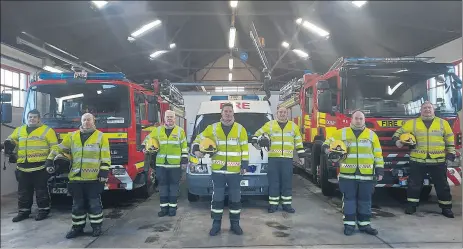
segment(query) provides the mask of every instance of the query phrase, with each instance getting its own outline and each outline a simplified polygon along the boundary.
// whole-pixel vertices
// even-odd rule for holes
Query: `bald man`
[[[156,177],[159,183],[160,201],[160,211],[157,216],[162,217],[167,215],[172,216],[176,216],[177,206],[177,201],[179,189],[179,184],[182,172],[181,167],[182,164],[184,168],[188,162],[188,151],[185,130],[175,124],[176,113],[168,109],[165,113],[165,124],[156,128],[147,136],[142,144],[144,145],[149,138],[157,139],[160,145],[160,148],[156,156]]]
[[[87,214],[93,231],[92,235],[97,238],[102,232],[101,228],[103,220],[103,209],[101,201],[101,194],[107,181],[111,159],[108,138],[103,136],[103,132],[97,130],[95,126],[95,117],[89,113],[84,113],[81,119],[82,124],[78,130],[65,137],[61,143],[52,151],[48,157],[49,160],[53,160],[58,154],[64,153],[68,153],[72,155],[72,162],[69,174],[68,190],[73,199],[72,214],[72,229],[65,235],[68,239],[83,235],[83,230],[86,224]],[[51,164],[47,167],[53,167]]]
[[[363,112],[359,111],[355,111],[352,115],[350,127],[346,127],[338,130],[330,137],[327,138],[322,147],[326,155],[331,153],[330,144],[335,141],[341,141],[347,146],[347,157],[339,162],[340,172],[338,176],[340,191],[343,193],[344,235],[349,236],[354,234],[357,224],[360,231],[371,235],[377,235],[378,231],[370,226],[372,197],[376,181],[381,181],[384,174],[384,163],[379,139],[376,133],[365,127],[365,117]]]
[[[438,198],[438,202],[444,216],[450,218],[455,218],[452,209],[452,198],[449,185],[447,181],[447,171],[446,160],[454,161],[456,156],[454,135],[448,121],[435,116],[433,104],[426,100],[421,107],[421,116],[415,119],[409,120],[403,124],[403,126],[396,131],[393,137],[397,147],[401,148],[405,145],[399,140],[401,134],[408,133],[412,133],[416,138],[417,144],[411,148],[410,159],[409,185],[407,191],[407,198],[408,204],[405,213],[410,214],[415,213],[418,205],[424,176],[427,172],[431,175]]]

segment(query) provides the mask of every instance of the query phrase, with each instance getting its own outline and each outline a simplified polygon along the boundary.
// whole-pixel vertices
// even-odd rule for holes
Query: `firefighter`
[[[41,123],[41,115],[39,111],[35,109],[28,112],[28,124],[16,128],[6,140],[4,146],[6,154],[10,154],[10,162],[17,163],[17,167],[15,172],[18,183],[18,214],[13,218],[12,222],[18,222],[28,218],[31,213],[31,208],[33,204],[34,189],[36,194],[36,200],[38,208],[38,213],[34,220],[41,220],[46,219],[50,211],[50,196],[48,188],[48,183],[49,175],[45,168],[45,163],[48,155],[54,146],[58,144],[57,137],[55,131],[46,125]],[[12,152],[17,150],[17,153]]]
[[[377,235],[378,231],[370,226],[372,198],[373,192],[377,181],[381,181],[384,174],[384,163],[379,139],[376,133],[365,127],[365,117],[363,112],[359,111],[355,111],[352,115],[350,127],[346,127],[338,130],[324,142],[322,148],[329,158],[333,158],[331,154],[337,149],[337,145],[341,144],[341,148],[345,146],[347,151],[345,159],[338,162],[340,169],[338,177],[340,190],[343,194],[344,234],[348,236],[353,234],[355,231],[356,222],[360,231],[372,235]],[[330,145],[335,148],[330,149]]]
[[[110,151],[108,138],[104,136],[102,132],[96,129],[95,124],[95,117],[89,113],[85,113],[81,118],[81,125],[78,130],[71,133],[49,154],[47,168],[54,168],[52,161],[58,154],[65,153],[70,153],[72,160],[72,164],[68,176],[69,180],[68,187],[68,191],[71,195],[73,199],[72,212],[72,225],[71,230],[65,235],[68,239],[83,235],[83,230],[86,224],[87,213],[93,231],[92,236],[97,237],[102,233],[101,228],[103,220],[103,209],[101,201],[101,196],[108,178],[109,170],[111,163]],[[53,169],[46,169],[52,173]]]
[[[178,194],[179,190],[179,184],[182,174],[182,170],[188,162],[188,148],[185,131],[180,127],[175,124],[176,115],[174,111],[168,110],[165,113],[165,125],[157,127],[144,139],[143,146],[151,137],[157,140],[159,144],[159,150],[156,156],[156,176],[159,182],[160,202],[161,211],[157,213],[160,218],[167,215],[172,216],[176,216]],[[144,153],[148,153],[147,152],[144,148]]]
[[[405,133],[410,133],[414,135],[416,140],[416,145],[412,146],[410,156],[410,170],[408,179],[409,183],[407,191],[407,199],[408,203],[405,211],[406,215],[415,213],[418,205],[425,173],[429,173],[431,175],[437,194],[439,206],[442,210],[442,214],[446,217],[451,218],[455,218],[452,209],[452,198],[446,174],[447,172],[446,159],[454,162],[456,155],[454,140],[454,135],[448,121],[435,116],[434,111],[434,106],[428,100],[421,105],[421,116],[415,119],[409,120],[403,124],[403,126],[397,130],[393,136],[396,146],[401,149],[404,145],[404,142],[400,140],[400,136]]]
[[[280,197],[283,210],[289,213],[293,213],[296,211],[292,206],[292,186],[293,164],[294,150],[297,150],[300,164],[304,164],[304,159],[303,155],[304,151],[302,140],[299,128],[294,122],[288,120],[288,110],[284,107],[279,107],[277,111],[277,120],[269,121],[257,131],[252,138],[252,142],[255,147],[258,142],[258,137],[266,133],[270,138],[270,149],[268,155],[268,171],[267,173],[269,185],[269,203],[268,212],[273,213],[277,211],[280,203]]]
[[[216,235],[221,231],[221,224],[224,207],[225,188],[228,184],[230,223],[230,230],[238,235],[244,234],[239,224],[241,209],[241,189],[240,184],[242,177],[246,172],[249,157],[248,150],[248,139],[247,132],[241,124],[235,122],[233,106],[231,103],[223,103],[220,122],[207,126],[205,130],[197,136],[193,143],[192,151],[196,157],[202,158],[204,155],[200,150],[200,143],[207,138],[211,139],[217,145],[217,151],[212,157],[212,175],[213,191],[211,207],[211,217],[213,221],[212,227],[209,233],[212,237]]]

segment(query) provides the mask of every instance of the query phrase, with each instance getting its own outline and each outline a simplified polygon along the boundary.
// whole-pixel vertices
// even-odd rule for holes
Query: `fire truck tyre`
[[[146,173],[144,172],[142,173],[142,177],[145,178],[145,184],[141,187],[138,190],[137,188],[140,197],[144,199],[146,199],[150,197],[155,191],[154,186],[154,172],[152,169],[150,172],[150,177],[146,178]]]
[[[420,200],[423,201],[427,201],[429,198],[430,194],[432,190],[432,186],[423,186],[423,187],[420,194]]]
[[[188,192],[188,201],[191,202],[195,202],[199,200],[199,196],[197,195],[191,194],[193,193]]]
[[[311,156],[310,160],[311,160],[310,166],[312,166],[308,170],[311,175],[312,179],[315,184],[319,185],[318,177],[317,172],[317,166],[320,165],[320,160],[322,141],[316,140],[318,141],[315,141],[312,147]]]
[[[336,189],[334,185],[328,181],[330,176],[329,171],[327,165],[327,159],[325,154],[320,155],[320,185],[322,192],[324,196],[334,196],[336,192]]]

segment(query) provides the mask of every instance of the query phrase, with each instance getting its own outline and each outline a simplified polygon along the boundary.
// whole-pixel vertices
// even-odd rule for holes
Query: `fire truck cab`
[[[79,128],[82,114],[87,112],[92,113],[95,117],[96,128],[104,133],[110,144],[111,162],[109,178],[104,190],[134,190],[146,198],[154,192],[155,172],[150,165],[145,165],[141,143],[153,128],[162,124],[165,110],[172,109],[177,113],[177,124],[184,127],[186,123],[182,96],[178,90],[168,82],[146,82],[142,84],[135,83],[127,79],[123,73],[92,73],[82,72],[48,73],[42,72],[30,84],[27,95],[23,117],[23,123],[27,122],[27,113],[33,109],[38,109],[42,116],[42,122],[55,130],[60,143],[63,138]],[[62,169],[49,177],[49,186],[51,194],[68,194],[67,187],[69,169]]]
[[[261,101],[257,95],[244,95],[242,96],[211,96],[211,101],[201,103],[196,118],[190,144],[193,142],[197,135],[204,131],[207,126],[220,121],[221,115],[221,108],[224,103],[229,102],[234,105],[234,113],[235,121],[243,126],[247,132],[249,141],[251,143],[251,136],[268,121],[273,120],[273,115],[268,101]],[[268,195],[268,184],[267,177],[268,161],[267,150],[258,150],[249,143],[249,164],[246,175],[245,173],[241,182],[241,190],[242,195]],[[197,200],[201,196],[211,196],[213,191],[211,175],[211,159],[207,156],[204,158],[197,158],[190,152],[190,160],[186,176],[188,187],[188,200],[192,202]]]
[[[450,63],[434,63],[429,61],[433,58],[414,58],[340,58],[325,75],[311,74],[305,74],[302,79],[291,81],[280,90],[280,105],[288,107],[291,111],[292,118],[300,125],[307,157],[304,164],[299,168],[312,175],[315,181],[321,188],[324,195],[333,195],[336,188],[338,169],[329,163],[321,148],[322,143],[336,130],[350,125],[350,114],[358,108],[366,114],[366,126],[377,133],[382,147],[385,164],[385,175],[382,181],[378,182],[376,187],[407,188],[409,150],[407,146],[399,150],[392,141],[392,137],[395,131],[406,121],[419,116],[421,104],[428,99],[434,104],[436,116],[446,119],[452,128],[455,136],[455,143],[458,159],[454,162],[447,162],[448,170],[448,180],[450,185],[461,185],[460,153],[462,137],[460,127],[460,121],[457,114],[462,108],[461,80],[455,75],[454,65]],[[427,175],[424,183],[423,196],[427,196],[431,190],[432,179]]]

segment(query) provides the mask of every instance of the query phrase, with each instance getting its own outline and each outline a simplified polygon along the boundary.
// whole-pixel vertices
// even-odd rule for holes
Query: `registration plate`
[[[247,180],[241,180],[240,185],[241,186],[249,186],[249,181]]]
[[[52,193],[57,194],[67,194],[68,192],[67,188],[52,188],[51,191]]]

